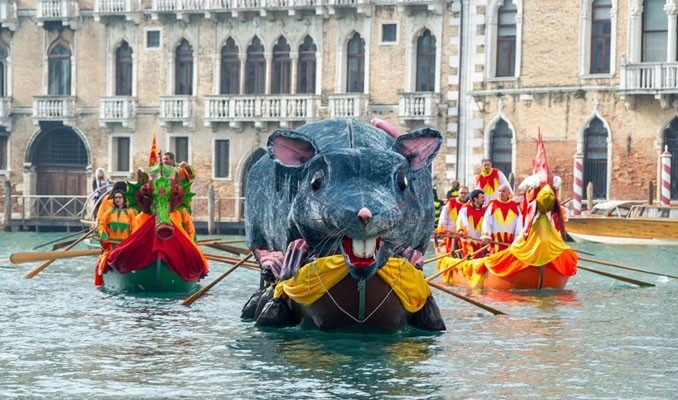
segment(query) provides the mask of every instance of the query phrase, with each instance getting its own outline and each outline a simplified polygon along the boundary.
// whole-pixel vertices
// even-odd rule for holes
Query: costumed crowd
[[[436,225],[435,234],[440,240],[437,247],[438,253],[450,253],[462,258],[479,258],[502,251],[519,238],[526,224],[529,204],[535,191],[540,185],[539,177],[533,175],[525,179],[518,187],[518,196],[513,190],[505,174],[497,168],[493,167],[490,159],[486,158],[482,160],[481,170],[471,187],[462,184],[456,179],[451,180],[446,195],[446,200],[439,200],[435,186],[434,193],[436,212]],[[562,221],[567,219],[566,210],[562,208],[562,219],[549,214],[549,218],[557,230],[561,231]],[[557,193],[562,180],[556,175],[553,180],[553,190]]]

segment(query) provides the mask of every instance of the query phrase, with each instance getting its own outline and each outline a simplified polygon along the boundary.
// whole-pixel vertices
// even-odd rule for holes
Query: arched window
[[[593,199],[605,199],[607,196],[607,184],[608,132],[603,123],[600,119],[596,117],[590,123],[584,134],[584,174],[583,178],[584,190],[583,198],[587,200],[587,188],[590,181],[593,185]]]
[[[247,50],[247,59],[245,67],[246,71],[246,94],[265,94],[265,79],[266,61],[264,55],[264,48],[259,38],[255,36]]]
[[[417,53],[416,60],[417,64],[416,73],[416,85],[415,90],[421,92],[433,92],[435,89],[435,73],[436,67],[435,63],[436,57],[436,38],[432,36],[430,31],[427,28],[417,40]]]
[[[123,41],[116,52],[116,59],[115,63],[116,67],[115,88],[115,95],[120,96],[132,96],[132,76],[133,72],[132,49],[125,40]]]
[[[67,43],[63,39],[59,39],[50,46],[48,53],[48,95],[52,95],[56,96],[63,95],[71,95],[71,53]]]
[[[645,0],[644,4],[643,13],[642,62],[665,62],[667,58],[668,27],[668,20],[666,12],[664,10],[665,0]]]
[[[240,61],[238,54],[239,50],[232,38],[228,38],[225,45],[222,47],[221,56],[220,94],[239,94]]]
[[[670,166],[671,179],[670,198],[674,199],[678,198],[678,118],[674,118],[668,128],[664,132],[662,153],[665,147],[671,154],[671,168]]]
[[[317,47],[310,36],[306,36],[299,48],[298,74],[297,83],[297,93],[315,93],[316,67],[316,57]]]
[[[346,90],[348,93],[352,93],[356,92],[360,93],[364,91],[364,83],[365,43],[358,33],[354,33],[352,38],[348,43],[347,50],[347,73]]]
[[[516,53],[516,31],[517,33],[516,21],[517,7],[513,4],[512,0],[505,0],[504,3],[498,10],[497,44],[496,73],[496,77],[511,77],[515,76]]]
[[[9,47],[4,41],[0,39],[0,97],[4,97],[8,95],[7,81],[7,77],[8,65],[7,66],[9,51]]]
[[[192,86],[193,80],[193,51],[192,47],[186,39],[183,39],[176,50],[175,57],[175,94],[180,95],[193,95],[193,90]]]
[[[612,26],[611,21],[612,4],[611,0],[595,0],[592,5],[591,38],[591,52],[590,73],[593,74],[610,73],[611,31]]]
[[[271,94],[277,94],[290,93],[291,85],[291,68],[290,47],[286,39],[282,35],[276,44],[273,48],[271,87]]]
[[[513,136],[508,124],[505,120],[500,119],[495,125],[490,134],[490,157],[493,167],[497,168],[503,172],[508,177],[512,171],[512,138]]]

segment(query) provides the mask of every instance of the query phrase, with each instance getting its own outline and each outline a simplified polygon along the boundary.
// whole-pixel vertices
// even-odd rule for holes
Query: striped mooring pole
[[[581,214],[582,201],[583,187],[583,154],[580,152],[576,152],[574,156],[573,189],[573,199],[572,203],[573,207],[573,215],[577,216]]]
[[[670,152],[668,152],[668,146],[665,146],[665,149],[661,156],[662,171],[661,176],[661,203],[664,205],[670,205],[671,189],[671,160],[672,156]]]

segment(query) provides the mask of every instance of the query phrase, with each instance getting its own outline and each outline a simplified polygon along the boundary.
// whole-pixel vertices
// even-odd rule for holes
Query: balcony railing
[[[242,122],[253,122],[258,128],[264,122],[280,122],[281,127],[287,127],[291,121],[310,121],[318,118],[318,112],[320,100],[312,95],[289,95],[233,96],[224,95],[216,96],[206,96],[205,101],[204,120],[205,126],[220,122],[227,122],[233,127],[239,127]]]
[[[401,93],[399,101],[399,118],[402,124],[407,125],[406,121],[423,121],[426,126],[435,126],[438,118],[438,112],[439,94],[431,92],[412,92],[410,93]]]
[[[187,95],[177,95],[173,96],[162,96],[160,99],[160,111],[159,119],[162,127],[168,122],[173,122],[182,123],[185,127],[194,128],[195,124],[193,112],[194,106],[194,97]]]
[[[2,27],[7,28],[12,31],[16,31],[17,13],[16,0],[0,0],[0,23]]]
[[[432,12],[438,15],[441,15],[443,11],[444,2],[436,0],[397,0],[397,6],[399,10],[406,10],[418,8],[424,9]]]
[[[4,127],[7,131],[11,131],[12,127],[12,121],[10,116],[11,112],[12,97],[0,97],[0,126]]]
[[[627,93],[632,94],[678,93],[678,63],[641,63],[637,64],[622,64],[621,67],[622,78],[621,83],[621,90]]]
[[[355,8],[359,14],[371,15],[371,12],[374,1],[370,0],[325,0],[328,8],[329,14],[335,14],[338,9]]]
[[[328,96],[330,114],[331,118],[340,117],[345,117],[360,118],[367,115],[368,105],[368,95],[361,93],[349,93],[345,94],[333,94]]]
[[[177,19],[184,19],[189,14],[205,13],[205,17],[209,17],[213,13],[228,13],[236,17],[246,12],[257,13],[262,16],[266,16],[270,12],[275,11],[284,12],[290,15],[294,15],[299,11],[306,10],[310,10],[318,14],[324,14],[323,5],[327,4],[328,0],[153,0],[151,6],[151,15],[153,19],[157,19],[160,14],[176,14]],[[359,0],[360,4],[367,0]]]
[[[135,98],[130,96],[115,96],[111,97],[104,97],[100,98],[100,111],[99,116],[100,126],[104,127],[107,124],[113,124],[118,123],[125,127],[133,129],[135,127],[136,109],[135,105],[136,103]]]
[[[140,23],[141,17],[141,12],[139,4],[141,0],[95,0],[93,14],[95,21],[99,21],[101,17],[106,17],[123,16],[128,20],[134,20]]]
[[[38,0],[36,14],[37,24],[40,26],[44,25],[44,22],[51,21],[58,21],[65,25],[69,25],[75,29],[78,15],[78,2],[74,0]]]
[[[69,126],[73,125],[75,121],[75,97],[71,96],[35,96],[33,99],[33,113],[32,117],[34,125],[38,125],[40,121],[60,121]]]

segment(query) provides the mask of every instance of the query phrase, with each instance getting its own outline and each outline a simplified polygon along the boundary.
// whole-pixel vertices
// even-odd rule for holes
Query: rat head
[[[441,133],[426,129],[402,135],[395,138],[369,125],[349,124],[353,136],[384,135],[378,138],[388,145],[368,147],[359,145],[360,140],[352,139],[348,146],[336,146],[320,152],[311,137],[298,132],[276,131],[269,140],[269,152],[280,163],[287,167],[300,169],[298,187],[290,212],[290,229],[297,230],[318,257],[341,253],[352,276],[358,280],[370,278],[400,248],[417,248],[427,241],[433,227],[434,214],[430,173],[425,168],[435,156],[441,143]]]

